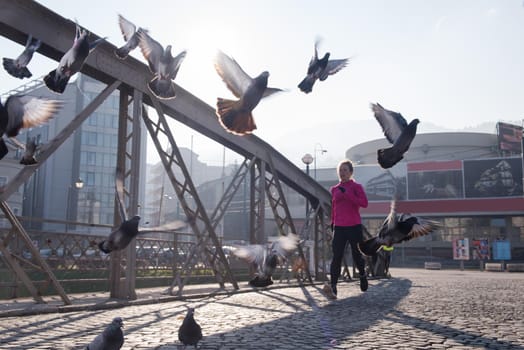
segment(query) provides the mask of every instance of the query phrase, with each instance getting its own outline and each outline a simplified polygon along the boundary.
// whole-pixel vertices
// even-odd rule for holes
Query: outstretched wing
[[[234,255],[244,260],[249,263],[254,264],[260,269],[263,265],[265,258],[266,254],[266,248],[261,245],[246,245],[244,246],[236,246],[233,252]]]
[[[159,67],[159,62],[164,52],[164,49],[162,45],[151,37],[145,30],[140,29],[136,32],[138,33],[139,43],[138,43],[144,57],[148,62],[150,70],[153,74],[157,74]]]
[[[403,130],[407,127],[407,123],[403,116],[399,113],[394,112],[387,110],[377,103],[378,104],[371,104],[371,108],[374,113],[375,117],[381,126],[385,136],[390,143],[394,144],[395,142],[400,136]]]
[[[322,81],[326,79],[328,75],[332,75],[338,72],[342,69],[348,65],[349,59],[337,59],[333,60],[329,60],[323,74],[318,78]]]
[[[215,69],[222,79],[227,86],[230,91],[238,98],[242,97],[247,90],[251,83],[253,79],[248,75],[243,70],[237,62],[232,58],[228,56],[221,51],[218,51],[215,60]]]
[[[381,228],[378,234],[378,238],[384,239],[392,234],[396,228],[398,222],[398,218],[396,210],[396,202],[395,198],[393,198],[390,204],[390,211],[388,215],[385,219]]]
[[[403,241],[407,241],[418,237],[424,236],[434,231],[440,227],[440,223],[436,221],[417,218],[417,223],[413,225],[412,229]]]
[[[280,236],[278,240],[274,242],[271,247],[271,252],[285,258],[286,257],[295,250],[296,250],[299,242],[298,235],[290,233],[286,236]]]
[[[119,14],[118,17],[119,25],[120,29],[125,41],[127,42],[134,35],[136,31],[136,26],[131,22]]]
[[[317,66],[318,58],[318,45],[320,44],[321,40],[322,39],[318,39],[315,41],[314,52],[314,53],[309,63],[307,73],[308,75],[313,73]]]
[[[179,220],[175,220],[175,221],[167,223],[163,225],[152,227],[142,228],[142,227],[139,229],[140,233],[162,232],[170,231],[174,231],[186,226],[187,226],[188,222],[187,221]]]
[[[6,134],[11,137],[17,135],[20,128],[29,128],[41,125],[49,121],[62,106],[62,102],[57,100],[48,100],[48,99],[22,95],[16,96],[12,96],[8,97],[5,103],[5,107],[9,116],[6,129]]]

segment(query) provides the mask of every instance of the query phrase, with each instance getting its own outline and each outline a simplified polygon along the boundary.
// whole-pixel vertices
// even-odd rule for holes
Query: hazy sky
[[[148,1],[92,0],[84,2],[50,0],[38,1],[64,17],[77,20],[81,25],[117,46],[124,45],[117,22],[118,12],[137,25],[149,29],[151,36],[164,45],[172,44],[175,55],[185,48],[188,52],[175,82],[214,107],[217,96],[231,98],[231,94],[214,70],[213,57],[217,49],[233,56],[249,75],[254,76],[265,70],[270,72],[269,85],[289,90],[263,100],[254,112],[258,128],[254,133],[287,155],[290,145],[310,153],[341,135],[340,127],[311,139],[289,138],[299,130],[346,124],[350,130],[353,121],[374,118],[369,108],[370,102],[378,102],[388,109],[401,112],[409,120],[415,117],[434,124],[455,129],[476,125],[487,121],[511,121],[524,119],[524,8],[522,0],[406,0],[328,1],[282,0],[244,1],[190,0]],[[323,82],[317,82],[309,95],[300,92],[296,86],[304,77],[317,36],[322,38],[319,54],[329,51],[332,58],[353,57],[346,68]],[[222,164],[222,150],[197,132],[178,127],[174,132],[179,146],[190,147],[193,138],[193,148],[202,161],[215,165]],[[44,75],[56,66],[55,62],[36,54],[30,67],[34,77]],[[353,145],[348,138],[346,147],[328,151],[329,157],[318,157],[318,166],[334,166],[345,150]],[[1,56],[16,57],[23,47],[0,37]],[[2,69],[0,92],[4,92],[25,82],[7,75]],[[226,151],[227,162],[240,157],[230,151]],[[288,155],[291,161],[301,165],[299,157]],[[140,51],[136,50],[131,55],[144,61]],[[378,122],[374,138],[382,137]]]

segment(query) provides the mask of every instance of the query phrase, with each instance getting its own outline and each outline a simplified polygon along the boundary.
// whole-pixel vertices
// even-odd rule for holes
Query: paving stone
[[[431,271],[425,270],[390,268],[394,278],[386,280],[370,279],[370,289],[365,293],[361,293],[356,282],[339,283],[339,300],[328,301],[320,291],[322,284],[303,287],[274,283],[276,287],[248,292],[206,295],[206,288],[198,286],[200,292],[187,299],[161,298],[159,290],[137,291],[139,298],[135,303],[111,301],[111,308],[97,309],[96,305],[107,305],[107,294],[72,295],[73,307],[65,308],[60,305],[60,298],[50,298],[47,305],[31,305],[31,300],[0,300],[0,349],[82,349],[116,316],[123,317],[125,338],[123,350],[136,349],[174,350],[179,348],[178,330],[188,306],[196,308],[195,318],[202,326],[204,337],[199,346],[200,350],[257,349],[374,349],[397,348],[422,349],[524,349],[522,314],[524,314],[524,273],[505,274],[486,272],[445,270]]]

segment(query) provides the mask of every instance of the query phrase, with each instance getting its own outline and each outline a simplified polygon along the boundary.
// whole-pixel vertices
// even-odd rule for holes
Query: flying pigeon
[[[239,100],[235,101],[221,98],[217,98],[217,114],[219,122],[228,132],[238,135],[243,135],[251,133],[256,127],[252,112],[262,98],[283,90],[280,89],[267,87],[269,74],[266,70],[254,79],[245,73],[236,61],[223,53],[219,51],[216,57],[215,64],[215,68],[218,73],[229,89]]]
[[[387,110],[377,103],[378,104],[370,104],[375,117],[381,126],[385,136],[389,142],[394,145],[392,147],[378,150],[377,155],[378,162],[382,168],[387,169],[392,167],[402,159],[405,152],[407,152],[416,134],[417,126],[419,119],[414,119],[408,124],[401,114]]]
[[[269,253],[265,246],[256,244],[236,247],[236,248],[233,252],[236,256],[252,264],[257,270],[257,275],[248,283],[252,286],[257,287],[264,287],[273,284],[272,276],[278,264],[286,260],[289,255],[297,248],[298,242],[298,236],[295,234],[289,234],[286,236],[280,236],[279,239],[272,243]]]
[[[107,254],[111,252],[124,249],[128,246],[132,239],[141,233],[157,232],[162,231],[172,231],[187,225],[187,223],[181,220],[177,220],[171,223],[164,225],[148,229],[139,229],[140,216],[136,215],[129,219],[127,217],[124,202],[124,174],[121,169],[117,169],[115,179],[116,197],[122,222],[118,228],[110,233],[109,237],[97,244],[101,251]]]
[[[409,214],[396,214],[396,201],[394,198],[391,203],[390,213],[385,220],[377,236],[371,238],[359,244],[358,247],[361,252],[366,255],[371,256],[380,250],[382,246],[390,247],[398,243],[426,235],[440,227],[439,223],[435,221],[423,219]]]
[[[178,336],[180,341],[184,344],[184,348],[188,345],[193,345],[196,350],[198,342],[202,339],[202,333],[200,325],[195,321],[194,316],[194,308],[188,308],[187,313],[178,331]]]
[[[147,30],[140,28],[137,30],[135,25],[119,14],[118,16],[119,26],[125,41],[126,41],[125,45],[119,48],[114,51],[116,56],[121,59],[126,59],[130,51],[135,49],[139,45],[139,40],[138,31],[148,32]]]
[[[148,83],[148,87],[155,96],[160,99],[172,99],[176,97],[174,82],[173,82],[186,55],[186,51],[183,51],[174,58],[171,53],[171,44],[164,49],[162,45],[149,36],[145,30],[139,29],[137,33],[139,41],[138,43],[143,55],[148,62],[149,68],[155,77]]]
[[[0,103],[0,160],[7,154],[8,150],[3,137],[4,133],[7,137],[13,138],[17,136],[21,129],[35,127],[43,124],[53,117],[62,105],[62,101],[51,100],[23,95],[12,95],[7,98],[5,104]]]
[[[38,147],[35,136],[31,138],[29,138],[27,142],[26,142],[24,155],[22,157],[20,161],[20,164],[27,165],[33,165],[37,163],[37,161],[35,157],[35,153],[37,152]]]
[[[104,330],[101,334],[97,335],[93,341],[85,348],[88,350],[120,350],[124,342],[124,335],[122,330],[123,324],[122,318],[116,316],[112,321]]]
[[[32,73],[28,70],[27,66],[31,60],[35,51],[40,47],[41,41],[33,38],[30,34],[27,39],[24,51],[14,60],[9,58],[3,58],[3,65],[5,70],[11,75],[20,79],[32,77]]]
[[[328,51],[323,58],[319,59],[318,54],[318,50],[319,39],[315,43],[315,47],[314,54],[309,63],[306,77],[302,80],[298,86],[300,90],[307,94],[311,92],[314,84],[318,80],[323,81],[327,79],[328,76],[336,73],[346,66],[349,61],[349,58],[343,59],[329,60],[330,54]]]
[[[59,63],[58,68],[48,73],[44,78],[44,82],[49,89],[60,94],[64,92],[70,78],[81,69],[90,52],[94,50],[105,38],[101,38],[97,39],[91,43],[88,42],[89,33],[77,24],[75,38],[73,45],[62,57]]]

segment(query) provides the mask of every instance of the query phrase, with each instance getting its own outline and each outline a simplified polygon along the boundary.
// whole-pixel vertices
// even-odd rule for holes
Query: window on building
[[[96,165],[96,152],[92,152],[88,151],[86,157],[87,155],[87,165],[92,165],[92,166]]]
[[[97,120],[98,116],[97,113],[93,113],[88,117],[87,123],[91,126],[97,126]]]
[[[82,144],[87,145],[91,145],[96,146],[97,144],[97,133],[95,132],[89,131],[86,131],[82,132]]]
[[[515,216],[511,218],[511,223],[514,231],[518,232],[518,236],[521,242],[523,242],[524,240],[524,216]]]
[[[95,186],[95,184],[96,174],[93,172],[86,172],[86,185],[89,186]]]

